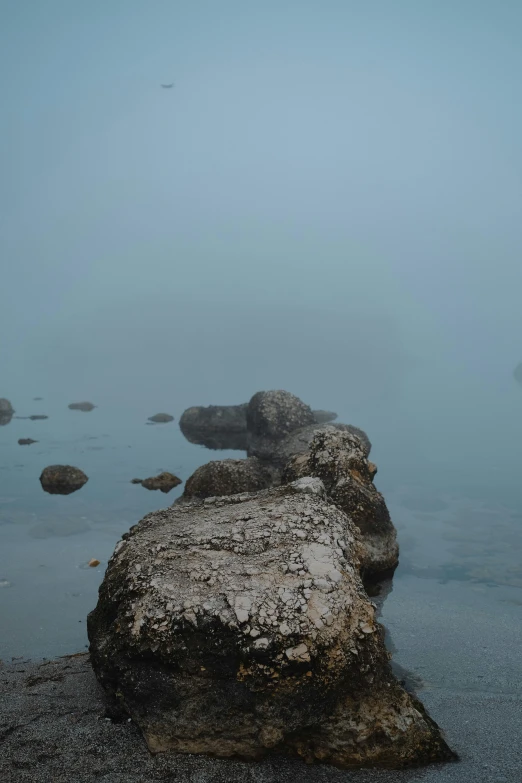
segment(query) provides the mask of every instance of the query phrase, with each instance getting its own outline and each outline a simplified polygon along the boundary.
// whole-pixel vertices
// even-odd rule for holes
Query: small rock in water
[[[142,479],[137,478],[133,478],[130,483],[133,484],[137,485],[138,484],[142,484]]]
[[[41,401],[44,399],[41,397],[35,397],[34,396],[33,401]]]
[[[18,440],[18,444],[21,445],[30,445],[34,443],[37,443],[38,441],[31,438],[22,438]]]
[[[32,415],[28,417],[28,419],[33,421],[40,420],[44,420],[50,418],[46,415]]]
[[[150,477],[140,482],[142,486],[149,490],[159,490],[164,493],[168,493],[172,489],[183,482],[175,475],[168,472],[163,472],[155,477]]]
[[[171,422],[175,419],[172,415],[164,413],[159,413],[152,416],[148,419],[149,422],[158,423],[167,423]]]
[[[94,568],[100,565],[100,561],[98,559],[92,558],[88,563],[89,566]]]
[[[85,412],[89,412],[93,410],[96,406],[90,402],[86,401],[82,402],[73,403],[69,404],[68,408],[72,410],[79,410]]]
[[[82,471],[76,467],[64,465],[53,465],[45,468],[40,477],[40,481],[43,489],[50,494],[57,494],[68,495],[80,489],[88,480],[87,475]]]

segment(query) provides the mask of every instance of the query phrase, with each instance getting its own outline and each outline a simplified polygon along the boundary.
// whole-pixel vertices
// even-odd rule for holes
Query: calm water
[[[132,407],[102,406],[89,413],[68,410],[67,401],[59,398],[35,402],[30,398],[16,400],[17,414],[46,413],[50,419],[35,422],[13,418],[0,432],[0,659],[14,656],[49,657],[80,650],[86,645],[85,616],[97,601],[97,590],[115,543],[128,528],[148,512],[171,504],[184,488],[180,487],[167,495],[130,484],[132,477],[145,478],[166,469],[186,480],[197,467],[210,459],[242,455],[238,452],[210,452],[185,440],[176,424],[182,411],[166,409],[177,417],[172,424],[147,426],[147,417],[158,411],[142,405]],[[515,491],[509,501],[502,499],[504,493],[477,484],[456,492],[453,481],[417,475],[405,482],[406,471],[384,447],[373,449],[380,470],[375,484],[383,490],[399,534],[402,560],[394,580],[431,580],[448,584],[457,603],[463,581],[471,584],[490,601],[497,601],[500,612],[508,601],[522,606],[522,510]],[[55,463],[76,465],[86,472],[90,480],[81,490],[68,496],[44,494],[38,479],[43,467]],[[22,448],[16,441],[23,437],[32,437],[39,442]],[[96,569],[86,566],[91,557],[101,561]]]

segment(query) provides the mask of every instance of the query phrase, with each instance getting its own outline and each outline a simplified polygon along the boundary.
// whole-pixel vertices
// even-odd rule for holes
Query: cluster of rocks
[[[368,581],[390,576],[399,561],[396,534],[382,495],[373,487],[376,466],[368,460],[371,445],[365,434],[353,426],[331,423],[336,415],[313,411],[299,399],[284,391],[257,393],[247,405],[188,409],[181,418],[180,427],[192,442],[244,443],[248,459],[212,461],[198,469],[186,483],[183,495],[168,509],[151,513],[124,535],[108,564],[96,607],[87,620],[92,665],[115,710],[137,722],[152,753],[167,750],[256,759],[268,753],[298,754],[308,762],[324,761],[343,767],[401,767],[454,758],[439,729],[416,698],[405,691],[393,676],[381,626],[376,621],[376,609],[365,588]]]

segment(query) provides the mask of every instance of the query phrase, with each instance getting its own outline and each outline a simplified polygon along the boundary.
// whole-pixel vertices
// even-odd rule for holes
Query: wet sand
[[[199,783],[349,783],[519,783],[522,779],[522,657],[519,649],[522,608],[522,591],[512,588],[486,589],[471,583],[455,587],[407,575],[397,580],[384,604],[382,620],[388,629],[396,663],[410,671],[413,680],[423,682],[418,693],[434,719],[443,727],[450,745],[461,755],[458,763],[404,771],[342,771],[326,766],[307,766],[299,760],[275,757],[256,764],[172,754],[150,756],[136,726],[129,722],[115,723],[105,717],[106,703],[91,669],[87,653],[43,663],[16,661],[3,664],[0,670],[0,778],[11,783],[143,783],[151,781],[191,781]]]

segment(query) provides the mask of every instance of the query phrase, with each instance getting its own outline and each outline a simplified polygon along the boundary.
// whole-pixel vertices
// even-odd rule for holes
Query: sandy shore
[[[150,756],[137,728],[130,722],[116,723],[106,717],[106,706],[85,653],[42,663],[18,661],[3,663],[0,669],[0,779],[9,783],[148,783],[152,781],[189,781],[193,783],[348,783],[520,783],[522,777],[522,658],[519,647],[522,600],[518,590],[484,590],[467,584],[458,587],[408,577],[397,580],[384,606],[383,621],[389,629],[397,663],[411,671],[413,681],[423,680],[419,695],[435,719],[444,729],[449,742],[462,758],[458,763],[400,772],[371,770],[348,772],[325,766],[308,766],[295,759],[273,758],[254,764],[171,754]]]

